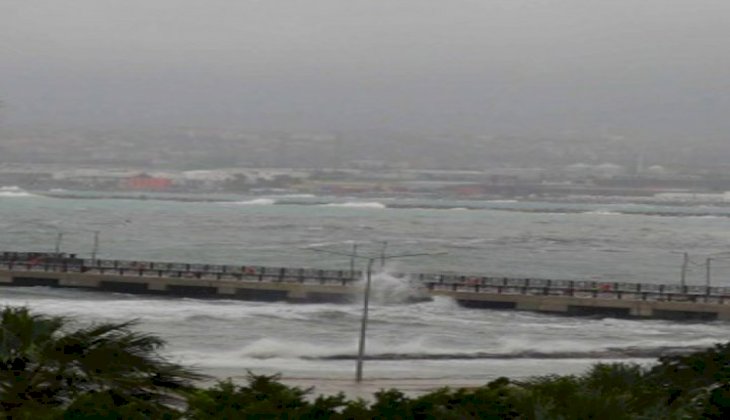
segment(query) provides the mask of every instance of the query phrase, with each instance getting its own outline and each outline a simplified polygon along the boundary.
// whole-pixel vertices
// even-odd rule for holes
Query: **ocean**
[[[388,261],[375,275],[363,383],[356,386],[354,376],[361,304],[298,304],[155,297],[50,288],[0,288],[0,304],[28,306],[46,314],[73,316],[79,323],[136,319],[140,330],[156,334],[168,341],[163,353],[212,377],[243,381],[249,371],[258,374],[280,374],[286,383],[316,387],[315,393],[345,391],[352,396],[366,396],[377,389],[395,386],[414,393],[440,386],[475,386],[504,375],[517,378],[533,375],[579,373],[595,362],[625,361],[649,364],[660,354],[700,348],[728,340],[729,325],[724,322],[687,322],[601,318],[577,318],[511,311],[466,309],[443,297],[430,302],[408,303],[403,282],[388,273],[401,272],[441,272],[516,277],[679,284],[683,251],[691,254],[687,284],[706,284],[705,259],[712,256],[711,284],[730,286],[730,263],[722,254],[730,244],[730,203],[641,202],[627,198],[599,199],[452,201],[431,199],[353,198],[294,195],[273,196],[189,195],[120,196],[100,193],[34,194],[15,187],[0,188],[0,246],[1,250],[60,251],[89,257],[94,249],[94,232],[99,232],[98,257],[178,262],[350,269],[349,257],[312,251],[312,247],[347,254],[356,245],[359,253],[373,256],[421,253],[436,254]]]

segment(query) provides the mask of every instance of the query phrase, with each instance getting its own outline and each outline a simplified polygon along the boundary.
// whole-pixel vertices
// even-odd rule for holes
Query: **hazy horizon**
[[[365,1],[312,0],[304,1],[80,0],[70,3],[41,0],[26,2],[2,0],[0,10],[0,97],[3,102],[2,121],[5,126],[138,127],[198,126],[258,130],[337,132],[376,130],[428,133],[455,133],[539,137],[588,137],[623,138],[632,143],[666,144],[723,143],[730,126],[730,82],[727,78],[730,56],[722,47],[730,32],[730,3],[714,0],[579,1],[433,0]]]
[[[44,0],[25,2],[0,0],[0,93],[4,125],[113,126],[216,126],[255,130],[314,131],[383,130],[476,133],[525,136],[602,135],[643,139],[685,141],[700,139],[724,140],[730,125],[730,83],[726,77],[730,56],[722,47],[730,32],[730,3],[717,0],[577,1],[400,0],[387,2],[318,0],[296,1],[83,0],[67,3]]]

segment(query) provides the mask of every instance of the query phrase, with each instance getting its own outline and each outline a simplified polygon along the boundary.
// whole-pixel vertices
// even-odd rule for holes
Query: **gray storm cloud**
[[[524,134],[598,131],[652,137],[721,137],[730,128],[726,118],[730,110],[730,55],[724,47],[730,31],[730,2],[717,0],[561,0],[396,0],[392,1],[350,0],[193,1],[189,0],[77,0],[72,2],[0,0],[0,95],[5,103],[4,118],[8,123],[218,125],[257,128],[342,130],[374,128]]]

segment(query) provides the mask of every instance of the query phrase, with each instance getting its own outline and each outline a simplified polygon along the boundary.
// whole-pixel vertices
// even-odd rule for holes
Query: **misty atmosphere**
[[[65,418],[103,406],[117,417],[145,407],[163,418],[247,418],[259,412],[222,406],[263,385],[269,398],[290,396],[301,410],[315,399],[288,386],[316,387],[316,393],[344,395],[316,404],[331,404],[330,418],[390,418],[377,409],[412,410],[398,418],[439,418],[447,411],[455,418],[729,418],[730,409],[728,322],[730,318],[730,67],[730,2],[724,0],[77,0],[0,0],[0,307],[0,414],[31,418]],[[48,322],[59,327],[71,319],[73,326],[115,322],[109,334],[145,334],[155,354],[145,369],[60,349],[64,328],[37,337],[25,331]],[[75,369],[48,376],[41,393],[32,379],[44,367],[37,348],[44,348]],[[170,389],[149,395],[151,371],[171,368]],[[116,389],[127,368],[137,373],[127,389]],[[33,392],[55,396],[44,403],[29,399]],[[192,380],[183,396],[175,381]],[[159,401],[176,394],[175,405]]]
[[[727,169],[730,102],[727,75],[730,57],[724,50],[730,6],[722,0],[569,1],[405,0],[394,2],[316,0],[253,1],[77,1],[70,5],[47,0],[28,3],[7,0],[0,3],[0,92],[4,104],[0,122],[0,161],[4,163],[25,163],[196,169],[243,166],[248,167],[339,168],[364,160],[415,168],[486,169],[492,167],[545,168],[575,164],[615,164],[634,169],[638,160],[682,173],[718,172]]]

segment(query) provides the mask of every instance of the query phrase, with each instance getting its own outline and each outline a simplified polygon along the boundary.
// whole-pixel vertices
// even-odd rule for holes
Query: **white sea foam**
[[[307,245],[306,244],[306,248],[314,248],[330,246],[351,246],[356,242],[352,241],[349,241],[345,240],[347,241],[335,241],[321,242],[311,243]]]
[[[15,192],[20,192],[24,191],[24,190],[17,186],[2,186],[1,188],[0,186],[0,191]]]
[[[331,343],[321,344],[310,342],[295,342],[287,340],[267,338],[263,338],[252,343],[246,346],[238,352],[240,357],[257,358],[265,359],[274,357],[281,358],[322,357],[332,356],[340,354],[350,354],[354,352],[356,348],[355,344],[341,345],[334,345]]]
[[[384,204],[379,202],[345,202],[343,203],[332,203],[324,204],[321,206],[330,207],[358,208],[377,209],[384,209],[388,207]]]
[[[592,211],[588,211],[581,213],[583,214],[590,215],[611,216],[619,216],[624,214],[620,212],[611,211],[607,210],[594,210]]]
[[[277,201],[273,199],[269,198],[259,198],[255,199],[235,202],[232,204],[241,205],[273,205],[277,203]]]
[[[317,196],[313,194],[275,194],[277,195],[272,195],[272,197],[277,198],[316,198]]]
[[[216,357],[212,358],[210,353],[202,353],[195,351],[190,351],[177,354],[182,357],[191,359],[196,363],[223,365],[233,362],[239,365],[252,359],[258,360],[313,359],[338,357],[353,358],[357,353],[357,337],[353,336],[351,340],[336,343],[328,342],[317,343],[310,341],[301,341],[278,338],[262,338],[254,341],[237,350],[229,350],[216,353]],[[395,342],[372,337],[367,340],[367,354],[371,355],[386,354],[439,355],[448,355],[456,353],[465,353],[464,349],[453,346],[438,346],[424,338],[418,338],[401,342]],[[465,352],[476,351],[472,349]],[[220,363],[223,359],[226,363]],[[222,359],[217,361],[212,359]]]
[[[603,358],[626,349],[619,346],[595,346],[577,345],[570,340],[557,340],[543,345],[542,341],[525,339],[521,341],[513,339],[485,347],[474,345],[465,347],[462,343],[437,342],[429,337],[420,337],[402,340],[371,337],[367,340],[366,355],[387,360],[403,360],[414,359],[424,361],[445,358],[449,360],[467,360],[471,358],[492,358],[501,359],[515,355],[524,354],[524,359],[539,358],[549,354],[562,355],[565,359],[578,358]],[[288,365],[296,361],[300,363],[328,363],[355,359],[357,352],[357,341],[356,337],[346,341],[330,342],[305,341],[293,339],[267,337],[253,341],[239,349],[218,351],[214,353],[191,350],[176,353],[188,363],[200,364],[210,367],[240,367],[253,364],[260,366],[265,363],[289,361]],[[628,350],[636,351],[643,347],[650,350],[666,347],[682,347],[670,342],[655,345],[635,346]],[[697,340],[689,345],[709,346],[719,342],[710,340]],[[602,357],[595,353],[603,353]]]
[[[29,193],[18,186],[4,186],[0,188],[0,197],[33,197],[37,195]]]
[[[371,285],[370,298],[373,303],[382,304],[398,304],[418,301],[429,300],[429,295],[424,286],[413,281],[408,276],[404,277],[398,277],[390,273],[384,271],[373,273],[371,280]],[[364,287],[364,281],[360,284]]]

